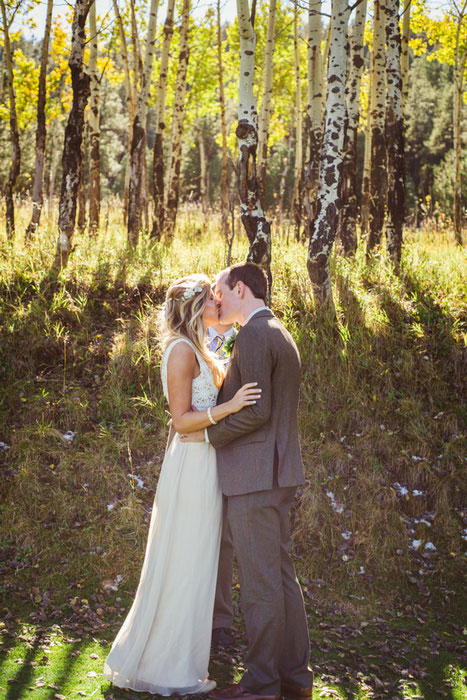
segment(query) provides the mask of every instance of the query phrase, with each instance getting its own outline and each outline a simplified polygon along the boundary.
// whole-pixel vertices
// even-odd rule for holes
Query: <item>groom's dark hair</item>
[[[243,282],[251,291],[254,297],[265,301],[267,297],[268,287],[268,282],[267,277],[263,269],[256,264],[251,262],[239,263],[229,268],[226,282],[229,288],[232,290],[239,281]]]

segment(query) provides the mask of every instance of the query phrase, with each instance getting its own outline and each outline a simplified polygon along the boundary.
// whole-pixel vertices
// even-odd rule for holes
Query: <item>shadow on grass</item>
[[[17,673],[10,679],[4,700],[20,700],[20,698],[24,697],[24,693],[31,682],[35,670],[31,664],[34,660],[39,650],[40,640],[37,636],[29,646],[27,652],[24,658],[18,666]],[[11,647],[15,644],[12,642]],[[0,663],[0,671],[2,665]]]

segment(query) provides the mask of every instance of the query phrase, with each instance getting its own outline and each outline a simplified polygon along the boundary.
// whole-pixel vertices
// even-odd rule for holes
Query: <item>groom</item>
[[[300,374],[300,359],[295,343],[288,332],[265,304],[267,293],[267,277],[254,263],[241,263],[225,270],[218,277],[216,292],[219,305],[219,321],[225,324],[238,322],[241,328],[236,338],[227,372],[218,400],[227,402],[244,383],[257,381],[263,395],[258,402],[208,428],[204,433],[193,433],[188,439],[208,439],[216,449],[220,486],[227,499],[227,515],[237,559],[242,603],[249,646],[245,661],[246,670],[240,683],[211,693],[216,700],[278,700],[282,694],[295,700],[311,700],[313,675],[308,667],[309,639],[302,594],[289,553],[290,537],[289,514],[296,488],[304,479],[297,429],[297,410]]]

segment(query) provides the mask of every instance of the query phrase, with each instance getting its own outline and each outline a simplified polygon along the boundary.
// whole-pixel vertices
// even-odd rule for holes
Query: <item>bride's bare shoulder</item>
[[[170,369],[185,368],[196,365],[196,356],[193,348],[189,342],[184,341],[178,342],[174,341],[174,343],[169,345],[167,348],[170,352],[168,360],[168,366]]]

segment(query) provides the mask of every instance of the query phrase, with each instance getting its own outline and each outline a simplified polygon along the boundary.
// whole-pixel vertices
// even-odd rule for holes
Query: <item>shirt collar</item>
[[[233,326],[230,328],[224,333],[221,332],[216,330],[213,326],[209,326],[207,330],[208,330],[208,334],[210,339],[214,339],[214,338],[218,337],[226,339],[230,337],[235,331]]]
[[[252,311],[245,321],[244,326],[251,320],[251,318],[259,312],[264,310],[268,310],[268,307],[264,305]]]

